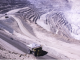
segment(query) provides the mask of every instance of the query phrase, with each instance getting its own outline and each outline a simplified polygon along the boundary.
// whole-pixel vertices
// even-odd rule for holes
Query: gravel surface
[[[9,51],[1,49],[0,50],[0,59],[21,59],[19,60],[26,59],[34,59],[32,60],[36,59],[33,55],[25,54],[26,55],[16,53],[14,52]]]

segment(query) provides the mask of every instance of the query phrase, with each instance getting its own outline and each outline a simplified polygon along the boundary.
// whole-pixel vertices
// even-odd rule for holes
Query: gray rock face
[[[18,14],[19,12],[19,16],[23,18],[22,19],[26,21],[26,20],[30,20],[28,21],[32,22],[36,23],[37,19],[41,18],[40,17],[39,13],[36,9],[35,7],[35,11],[33,8],[25,8],[27,9],[23,9],[17,12]]]
[[[42,12],[48,12],[53,10],[58,11],[62,11],[69,10],[71,7],[68,0],[27,0],[31,2],[31,4],[33,4],[38,8],[40,8],[38,9]]]
[[[5,13],[13,9],[20,8],[30,5],[30,2],[26,0],[0,0],[0,13]]]
[[[60,12],[54,12],[52,13],[47,15],[46,23],[50,25],[50,28],[53,33],[56,33],[57,30],[60,31],[65,34],[69,34],[67,33],[68,31],[71,32],[72,30],[71,24],[67,21],[67,20],[64,15],[64,13]]]
[[[27,0],[0,0],[0,3],[26,3]]]

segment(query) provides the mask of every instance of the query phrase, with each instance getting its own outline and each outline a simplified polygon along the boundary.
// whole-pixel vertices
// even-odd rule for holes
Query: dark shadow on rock
[[[47,54],[49,52],[45,51],[42,50],[42,54],[39,56],[43,56]]]
[[[48,52],[43,50],[42,51],[41,55],[38,56],[43,56],[47,54]]]
[[[37,60],[43,59],[48,60],[48,59],[57,60],[56,58],[52,57],[47,55],[48,52],[43,50],[42,49],[42,54],[38,56],[35,56]]]

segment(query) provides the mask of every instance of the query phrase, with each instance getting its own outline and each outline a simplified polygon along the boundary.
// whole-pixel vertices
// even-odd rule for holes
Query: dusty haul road
[[[1,32],[0,33],[0,38],[4,40],[0,40],[0,44],[3,45],[4,48],[10,51],[14,52],[25,55],[28,53],[28,49],[26,45],[14,39],[10,39],[12,38],[7,35]],[[47,55],[44,56],[36,57],[38,59],[55,59]],[[57,59],[56,58],[56,60],[57,60]]]

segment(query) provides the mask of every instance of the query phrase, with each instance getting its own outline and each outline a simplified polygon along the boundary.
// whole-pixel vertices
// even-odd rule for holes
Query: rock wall
[[[26,3],[27,0],[0,0],[0,3]]]
[[[72,28],[71,25],[67,20],[63,12],[57,12],[54,11],[50,12],[50,13],[46,15],[46,24],[50,26],[50,29],[53,34],[66,35],[68,37],[69,37],[71,32],[72,32]]]

